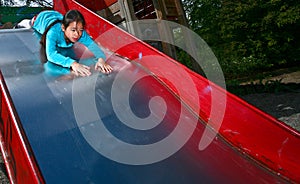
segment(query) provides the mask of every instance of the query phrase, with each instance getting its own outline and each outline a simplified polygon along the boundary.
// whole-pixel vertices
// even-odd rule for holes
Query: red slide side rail
[[[129,59],[134,60],[147,69],[152,73],[176,94],[203,120],[213,128],[219,127],[215,122],[210,120],[211,106],[211,94],[203,92],[209,85],[211,90],[217,91],[216,94],[225,95],[227,99],[226,104],[226,111],[221,125],[218,132],[232,147],[275,174],[279,175],[290,181],[296,182],[300,182],[300,134],[295,130],[287,126],[281,122],[244,101],[209,81],[203,77],[193,72],[169,57],[113,25],[95,13],[73,0],[54,0],[54,9],[62,13],[70,9],[77,9],[83,13],[87,23],[86,29],[93,38],[103,46],[109,50]],[[175,88],[169,81],[180,80],[175,74],[175,72],[184,69],[192,79],[198,91],[198,96],[188,90],[179,95]],[[147,59],[138,60],[140,52],[144,57],[151,56],[159,57],[160,67],[155,66]],[[195,104],[194,104],[196,96],[201,104],[201,108],[199,113]],[[169,79],[158,77],[162,75],[171,77]],[[167,71],[172,74],[164,75]]]
[[[0,132],[1,130],[0,139],[0,144],[1,150],[6,167],[8,174],[9,179],[11,183],[26,183],[35,184],[44,183],[44,182],[38,167],[34,158],[32,152],[25,135],[16,112],[10,97],[6,86],[1,71],[0,73],[0,84],[1,94],[0,99],[1,107]]]

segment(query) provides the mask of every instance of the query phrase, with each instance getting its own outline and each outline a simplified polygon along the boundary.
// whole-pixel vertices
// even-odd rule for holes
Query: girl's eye
[[[78,29],[73,29],[70,31],[76,32],[74,31],[83,32],[83,29],[77,30]]]

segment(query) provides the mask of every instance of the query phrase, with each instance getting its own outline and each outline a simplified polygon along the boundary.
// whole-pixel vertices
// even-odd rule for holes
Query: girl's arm
[[[77,41],[83,44],[93,53],[96,58],[102,58],[105,62],[106,58],[106,57],[104,53],[100,47],[99,47],[97,43],[95,43],[85,30],[83,30],[81,38]]]
[[[98,59],[96,64],[95,65],[95,70],[96,70],[100,71],[104,73],[108,73],[112,72],[113,68],[108,64],[105,62],[106,58],[105,54],[104,53],[100,47],[99,47],[97,43],[95,43],[92,39],[87,33],[86,31],[83,31],[83,33],[79,41],[80,42],[86,46],[94,55],[97,59]]]
[[[59,36],[55,35],[54,31],[50,30],[47,35],[46,38],[46,53],[47,59],[51,62],[64,67],[70,68],[72,63],[77,61],[69,57],[65,56],[58,52],[57,45],[58,41],[58,37]]]
[[[90,68],[90,67],[83,65],[77,62],[73,59],[69,57],[65,56],[58,52],[57,48],[57,44],[59,37],[59,35],[55,35],[55,32],[49,31],[46,37],[46,51],[47,59],[51,62],[59,65],[64,67],[71,68],[75,75],[80,76],[87,76],[91,75]]]

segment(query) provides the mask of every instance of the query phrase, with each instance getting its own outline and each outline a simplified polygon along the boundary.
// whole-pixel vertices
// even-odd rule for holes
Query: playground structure
[[[140,183],[149,182],[197,183],[202,182],[265,182],[270,183],[279,182],[300,182],[299,174],[300,160],[299,133],[281,122],[250,105],[203,77],[191,71],[171,58],[112,24],[98,15],[108,11],[107,9],[117,5],[115,1],[76,1],[68,0],[62,1],[56,0],[54,4],[54,9],[63,13],[70,9],[77,9],[83,13],[87,22],[87,30],[94,39],[104,47],[110,63],[114,66],[115,72],[109,77],[98,77],[95,88],[87,88],[83,92],[74,90],[74,83],[84,84],[84,79],[67,79],[69,71],[50,64],[43,65],[38,62],[38,39],[32,35],[32,30],[13,30],[0,32],[0,45],[2,57],[0,61],[1,77],[1,149],[11,182],[16,183],[20,182],[29,183],[120,182]],[[160,127],[152,134],[141,134],[145,138],[154,137],[162,140],[161,134],[167,135],[175,129],[180,113],[185,115],[184,124],[190,126],[192,122],[197,122],[194,131],[182,148],[166,159],[149,165],[133,165],[116,162],[96,152],[99,147],[92,149],[83,137],[83,129],[92,132],[91,128],[100,123],[91,121],[87,123],[78,125],[74,111],[74,94],[82,97],[92,89],[98,92],[95,99],[99,113],[105,125],[119,137],[138,145],[149,143],[142,138],[138,139],[133,132],[125,127],[119,127],[113,126],[121,121],[113,113],[112,102],[108,102],[102,99],[111,100],[110,95],[113,91],[113,81],[122,74],[122,85],[129,86],[138,74],[146,77],[138,83],[132,92],[136,98],[131,98],[131,108],[138,112],[139,108],[148,111],[144,106],[149,103],[148,99],[154,96],[162,96],[169,107],[165,114],[165,127]],[[211,116],[213,103],[212,91],[219,97],[226,97],[226,109],[220,128]],[[206,130],[212,131],[210,135],[217,133],[210,145],[203,150],[199,150],[199,143]],[[186,72],[196,86],[195,90],[189,88],[189,84],[180,81],[185,80],[179,76],[182,70]],[[113,153],[118,153],[118,145],[105,140],[101,146]],[[182,92],[174,87],[171,81],[177,81],[182,89],[189,89]],[[179,134],[184,137],[186,130],[181,130]],[[117,19],[114,23],[122,24],[122,19]],[[202,104],[197,110],[197,100]],[[152,57],[158,58],[156,62],[151,61]],[[12,54],[11,50],[16,50],[17,54]],[[111,16],[110,21],[115,20]],[[156,142],[152,139],[150,143]]]
[[[167,31],[165,26],[162,31],[162,29],[157,29],[158,26],[161,26],[159,22],[155,24],[141,26],[133,26],[129,22],[135,21],[149,19],[163,20],[172,21],[187,27],[187,23],[181,2],[180,0],[148,0],[144,1],[138,0],[114,0],[94,1],[90,1],[80,0],[76,1],[82,4],[89,9],[98,14],[105,19],[130,33],[134,35],[140,35],[139,38],[143,38],[143,35],[149,33],[157,35],[163,35],[167,33],[168,35],[172,35],[170,39],[173,39],[173,32],[172,28],[168,28]],[[171,57],[176,59],[176,52],[174,46],[163,42],[152,40],[148,40],[147,43],[153,46]],[[161,32],[157,32],[157,30],[161,30]]]

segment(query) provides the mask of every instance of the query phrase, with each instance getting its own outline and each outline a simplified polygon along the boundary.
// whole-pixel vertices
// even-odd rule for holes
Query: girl
[[[82,76],[87,76],[91,75],[90,67],[79,63],[75,60],[69,57],[64,54],[64,49],[72,47],[75,42],[79,42],[83,44],[94,54],[97,59],[97,61],[95,65],[95,69],[104,73],[109,73],[113,70],[111,66],[105,62],[106,57],[102,50],[99,47],[91,38],[85,30],[84,31],[85,21],[83,15],[79,11],[75,10],[71,10],[67,12],[64,16],[58,12],[51,10],[47,11],[40,12],[36,17],[31,20],[31,25],[33,29],[42,34],[41,41],[42,47],[45,48],[46,56],[47,60],[53,63],[66,67],[71,68],[73,72],[77,75]]]

